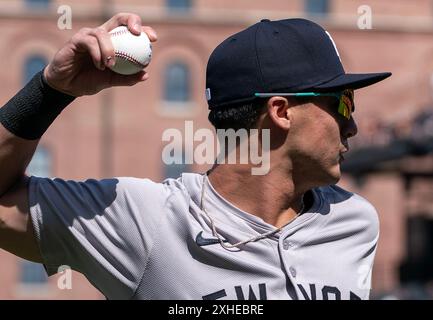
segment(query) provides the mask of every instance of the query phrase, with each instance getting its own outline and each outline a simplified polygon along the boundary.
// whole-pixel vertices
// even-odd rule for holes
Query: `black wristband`
[[[60,92],[50,87],[45,81],[42,70],[35,75],[23,89],[22,89],[0,109],[0,123],[10,132],[19,137],[29,140],[39,139],[45,132],[64,108],[73,101],[75,97]]]

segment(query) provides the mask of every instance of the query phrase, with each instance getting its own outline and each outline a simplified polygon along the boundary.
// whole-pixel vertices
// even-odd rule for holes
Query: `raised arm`
[[[156,41],[156,33],[151,27],[143,27],[139,16],[132,14],[122,13],[115,16],[102,25],[96,28],[84,28],[77,33],[58,51],[53,59],[46,68],[35,76],[25,87],[4,106],[0,110],[0,247],[14,254],[33,261],[41,261],[29,216],[28,189],[28,178],[24,176],[25,170],[33,155],[40,138],[63,109],[77,97],[95,94],[104,89],[115,86],[131,86],[148,78],[148,74],[144,71],[134,75],[126,76],[114,73],[107,67],[115,63],[114,52],[110,39],[109,31],[120,25],[127,25],[130,31],[137,35],[142,31],[146,32],[151,41]]]

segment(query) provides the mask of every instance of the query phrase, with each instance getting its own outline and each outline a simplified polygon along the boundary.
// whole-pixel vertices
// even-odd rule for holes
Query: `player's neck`
[[[219,194],[232,204],[246,212],[262,218],[264,221],[277,227],[281,227],[293,219],[302,208],[302,200],[303,194],[308,190],[301,190],[296,188],[291,177],[282,174],[276,170],[271,170],[267,175],[251,175],[251,166],[245,165],[215,165],[208,174],[210,183]]]

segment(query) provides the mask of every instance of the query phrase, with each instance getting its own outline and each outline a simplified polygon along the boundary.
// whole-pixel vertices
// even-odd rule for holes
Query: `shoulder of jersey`
[[[322,196],[322,201],[326,201],[328,205],[339,205],[340,209],[337,216],[329,217],[331,219],[335,219],[342,220],[349,219],[353,222],[355,227],[357,228],[366,230],[372,237],[376,237],[379,231],[379,223],[378,214],[374,206],[366,199],[358,194],[346,190],[336,185],[329,186],[318,188]]]

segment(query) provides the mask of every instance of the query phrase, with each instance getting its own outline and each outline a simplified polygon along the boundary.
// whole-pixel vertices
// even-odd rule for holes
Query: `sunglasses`
[[[338,113],[340,114],[348,120],[350,120],[351,116],[354,111],[354,90],[350,89],[345,89],[347,90],[336,92],[325,92],[321,93],[315,92],[288,93],[255,93],[255,97],[261,97],[284,96],[308,97],[312,96],[331,96],[336,97],[339,101],[338,109]]]

